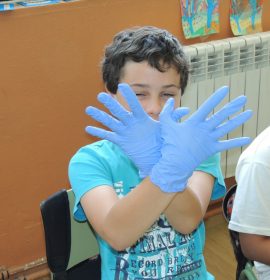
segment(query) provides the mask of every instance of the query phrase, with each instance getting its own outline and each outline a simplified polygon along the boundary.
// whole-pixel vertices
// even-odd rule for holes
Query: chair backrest
[[[72,267],[82,261],[88,258],[93,257],[99,254],[99,249],[97,241],[93,231],[89,223],[87,222],[80,222],[76,221],[73,217],[73,210],[75,198],[74,199],[74,194],[72,190],[67,191],[69,202],[69,206],[71,221],[71,252],[69,261],[68,265],[68,269]]]
[[[40,206],[44,229],[47,261],[48,265],[53,275],[53,279],[78,279],[82,280],[87,279],[100,279],[100,258],[98,257],[99,249],[94,233],[88,222],[78,222],[73,218],[74,194],[71,190],[65,190],[63,189],[43,201]]]
[[[236,280],[245,280],[243,279],[251,280],[255,280],[257,279],[255,275],[252,270],[253,266],[253,262],[245,257],[242,251],[239,236],[239,232],[234,231],[229,229],[229,233],[231,242],[236,260],[237,261]],[[231,218],[231,217],[233,206],[236,191],[237,187],[237,184],[235,184],[227,191],[222,203],[223,214],[228,224]]]
[[[226,193],[224,197],[222,205],[223,213],[224,216],[227,222],[229,223],[231,217],[233,205],[234,200],[237,186],[237,184],[234,184],[234,185],[230,187],[228,191]]]

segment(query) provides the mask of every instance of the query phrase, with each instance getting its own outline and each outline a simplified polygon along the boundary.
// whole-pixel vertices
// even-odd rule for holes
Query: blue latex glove
[[[125,99],[131,111],[129,111],[119,104],[117,100],[107,93],[100,93],[98,96],[98,100],[111,112],[112,116],[96,108],[91,106],[86,109],[86,113],[94,119],[109,128],[111,131],[91,126],[86,127],[86,132],[94,136],[111,141],[119,146],[133,162],[139,170],[140,177],[143,178],[149,175],[152,168],[158,161],[161,155],[160,151],[161,147],[160,128],[159,122],[153,119],[144,111],[131,87],[126,84],[119,84],[118,89]]]
[[[193,171],[205,160],[216,153],[250,143],[250,138],[246,137],[242,137],[223,141],[218,140],[243,123],[251,117],[252,113],[250,110],[241,113],[229,120],[226,119],[241,109],[246,102],[246,96],[241,96],[235,99],[226,105],[220,110],[210,117],[206,118],[228,93],[228,87],[223,87],[218,90],[193,114],[186,120],[181,123],[175,121],[172,115],[174,112],[174,99],[169,99],[165,105],[160,115],[161,133],[163,144],[161,151],[162,155],[158,163],[153,168],[150,175],[150,180],[164,192],[175,192],[182,191],[186,187],[188,178],[192,175]],[[179,107],[178,111],[183,110]]]

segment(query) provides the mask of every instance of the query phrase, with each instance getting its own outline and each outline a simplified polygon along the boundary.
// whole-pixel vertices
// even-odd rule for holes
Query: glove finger
[[[233,130],[247,121],[252,116],[252,112],[251,110],[247,110],[245,111],[231,119],[222,125],[217,128],[212,134],[213,137],[217,139],[222,137],[224,136]]]
[[[86,108],[86,114],[87,114],[93,118],[95,120],[99,122],[107,127],[111,130],[115,132],[119,132],[123,126],[121,122],[111,116],[107,113],[97,108],[90,106]]]
[[[136,118],[141,119],[145,118],[147,115],[140,103],[131,87],[128,84],[122,83],[118,85],[118,88],[120,92],[127,102],[128,105],[131,111]]]
[[[98,94],[98,99],[111,113],[114,116],[122,122],[125,123],[130,117],[130,112],[125,109],[118,101],[109,94],[107,93],[101,92],[103,93]]]
[[[247,99],[247,97],[242,95],[233,100],[220,109],[220,110],[213,115],[207,120],[207,125],[208,123],[209,127],[213,129],[218,126],[230,116],[235,113],[239,111],[246,103]]]
[[[87,126],[85,129],[86,132],[91,135],[99,138],[108,140],[112,142],[115,142],[115,133],[105,130],[101,128],[91,126]]]
[[[249,137],[239,137],[241,138],[237,138],[221,141],[219,142],[217,146],[217,151],[220,152],[234,148],[243,146],[251,143],[251,138]]]
[[[190,111],[190,109],[186,107],[180,107],[176,109],[175,109],[172,114],[172,119],[176,122],[180,121],[183,116],[187,115]]]
[[[225,97],[228,93],[229,92],[229,88],[226,86],[220,88],[216,91],[201,105],[197,111],[193,113],[189,119],[190,120],[196,123],[205,120],[206,118],[213,110]]]
[[[166,102],[161,112],[159,117],[160,121],[165,121],[172,118],[173,110],[174,112],[174,100],[173,98],[169,98]]]

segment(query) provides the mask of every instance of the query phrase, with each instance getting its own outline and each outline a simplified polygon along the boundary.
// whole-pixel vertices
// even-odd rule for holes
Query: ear
[[[110,93],[108,89],[106,84],[103,86],[105,87],[105,91],[108,93]]]
[[[105,84],[105,91],[109,94],[114,98],[117,99],[117,92],[116,94],[112,93],[108,90],[107,86]]]

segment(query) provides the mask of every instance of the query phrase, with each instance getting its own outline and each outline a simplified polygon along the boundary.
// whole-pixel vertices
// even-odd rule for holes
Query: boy
[[[249,147],[242,153],[239,159],[236,170],[237,189],[233,207],[231,219],[229,224],[229,228],[235,231],[239,232],[239,236],[242,250],[245,256],[249,259],[254,261],[255,266],[259,280],[266,280],[270,279],[270,190],[269,186],[270,176],[270,127],[268,127],[256,137]]]
[[[215,199],[224,195],[224,182],[221,172],[219,151],[248,143],[249,139],[243,138],[220,142],[216,140],[251,117],[249,112],[244,112],[225,124],[221,124],[227,117],[240,109],[245,103],[245,97],[241,97],[221,110],[215,116],[205,120],[207,116],[226,94],[228,89],[222,88],[185,122],[179,123],[179,119],[189,111],[185,108],[174,109],[174,104],[178,105],[188,80],[188,64],[179,41],[168,32],[154,27],[141,27],[122,31],[116,35],[112,43],[106,49],[102,66],[104,83],[108,93],[102,93],[97,97],[109,110],[113,116],[92,107],[87,108],[88,114],[111,129],[111,132],[93,127],[86,128],[88,133],[106,139],[81,148],[71,160],[69,168],[70,181],[76,197],[74,215],[79,220],[88,219],[95,230],[100,247],[103,280],[152,279],[213,279],[207,272],[203,256],[205,233],[202,221],[211,197]]]

